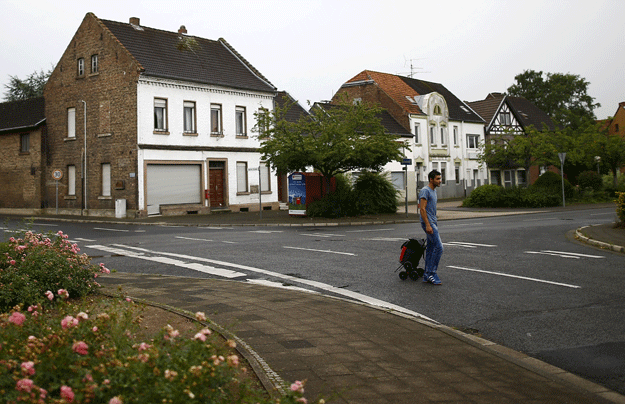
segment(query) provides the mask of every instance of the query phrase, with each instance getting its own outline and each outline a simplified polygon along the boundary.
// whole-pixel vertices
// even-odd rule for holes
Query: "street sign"
[[[563,153],[558,153],[559,158],[561,162],[561,164],[565,164],[564,163],[566,156],[566,152],[561,152]]]
[[[408,158],[404,158],[401,163],[403,165],[412,165],[412,159]]]
[[[57,169],[52,172],[52,175],[53,179],[58,181],[58,180],[62,179],[63,175],[63,173],[62,171]]]

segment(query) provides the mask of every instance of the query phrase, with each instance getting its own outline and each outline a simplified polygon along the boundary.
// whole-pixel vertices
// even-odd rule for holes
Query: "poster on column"
[[[289,175],[288,181],[289,203],[289,215],[306,215],[306,177],[301,173],[293,173]]]

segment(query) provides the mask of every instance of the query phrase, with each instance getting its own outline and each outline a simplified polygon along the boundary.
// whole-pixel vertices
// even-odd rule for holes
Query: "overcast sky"
[[[162,1],[156,0],[92,1],[0,0],[0,91],[3,95],[10,74],[23,79],[33,71],[48,70],[58,62],[87,12],[92,12],[101,19],[128,22],[130,17],[140,17],[141,25],[175,32],[184,24],[189,34],[214,40],[223,37],[280,90],[287,91],[305,107],[306,103],[330,99],[343,83],[365,69],[408,76],[413,72],[415,78],[441,83],[463,101],[483,100],[489,92],[503,92],[515,82],[514,76],[527,70],[580,75],[590,83],[588,92],[602,107],[594,111],[599,119],[614,115],[620,102],[625,101],[625,0],[568,1],[564,0],[411,0],[407,1],[383,0],[263,0]]]

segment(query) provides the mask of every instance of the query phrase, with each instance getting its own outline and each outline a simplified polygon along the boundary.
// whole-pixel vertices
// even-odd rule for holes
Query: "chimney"
[[[185,26],[183,25],[181,25],[178,31],[179,34],[187,34],[187,30]]]
[[[138,26],[140,25],[140,19],[137,17],[130,17],[129,22],[130,24]]]

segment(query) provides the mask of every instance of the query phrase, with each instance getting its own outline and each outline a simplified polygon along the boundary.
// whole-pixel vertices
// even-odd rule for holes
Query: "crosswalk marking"
[[[477,269],[455,266],[447,266],[448,268],[452,268],[462,270],[475,272],[507,277],[537,282],[566,287],[577,289],[581,288],[580,286],[562,283],[549,281],[540,279],[527,277],[495,272],[488,271]]]

